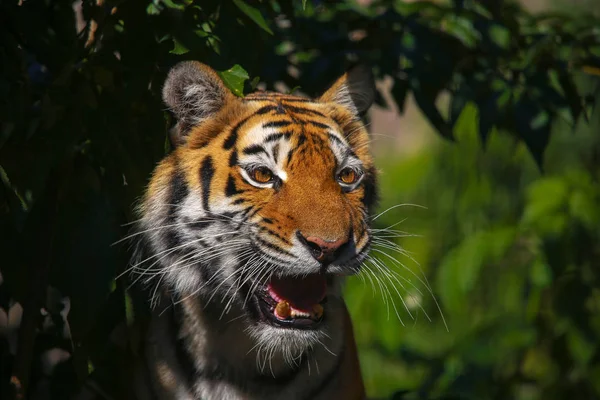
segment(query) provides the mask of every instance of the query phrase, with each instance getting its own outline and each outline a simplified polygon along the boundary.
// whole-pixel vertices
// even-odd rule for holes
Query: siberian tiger
[[[369,108],[375,95],[371,70],[359,66],[346,73],[317,99],[271,92],[257,92],[240,99],[228,90],[216,72],[199,62],[182,62],[169,72],[163,91],[164,101],[178,120],[173,138],[176,148],[155,169],[139,210],[140,214],[138,253],[133,266],[151,287],[153,310],[145,343],[145,367],[139,377],[145,392],[139,396],[161,399],[361,399],[365,397],[351,321],[339,290],[344,276],[358,273],[370,247],[369,213],[376,199],[376,175],[369,149],[369,137],[359,115]]]

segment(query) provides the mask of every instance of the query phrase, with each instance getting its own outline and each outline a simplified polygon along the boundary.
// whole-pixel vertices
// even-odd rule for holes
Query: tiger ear
[[[182,142],[190,129],[218,113],[228,101],[235,99],[235,95],[226,87],[221,79],[213,69],[199,62],[193,61],[183,61],[174,66],[168,74],[162,92],[164,101],[177,118],[178,122],[172,133],[173,142]]]
[[[375,93],[375,85],[372,70],[368,67],[364,65],[358,65],[347,72],[335,81],[335,83],[317,100],[326,103],[334,103],[343,106],[353,113],[356,117],[368,110],[374,101]]]

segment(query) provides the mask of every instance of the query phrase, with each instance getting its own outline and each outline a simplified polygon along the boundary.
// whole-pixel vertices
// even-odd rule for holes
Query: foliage
[[[594,16],[530,15],[512,3],[455,1],[448,5],[431,2],[376,1],[367,7],[348,2],[302,1],[130,0],[36,1],[0,0],[0,201],[4,286],[24,308],[18,352],[10,368],[0,368],[2,374],[14,373],[25,388],[42,379],[34,360],[34,343],[40,308],[45,307],[53,322],[47,337],[57,339],[72,357],[61,375],[66,385],[51,387],[55,395],[62,399],[85,380],[99,360],[118,353],[105,347],[106,337],[128,313],[121,280],[114,279],[128,261],[128,248],[110,245],[125,236],[135,200],[142,192],[152,167],[170,148],[167,132],[172,122],[161,101],[160,90],[168,69],[179,60],[198,59],[216,68],[237,96],[249,91],[261,81],[266,88],[298,88],[309,95],[321,90],[353,62],[371,63],[378,78],[391,77],[394,104],[402,111],[410,95],[443,137],[452,138],[467,104],[477,109],[479,135],[484,143],[494,128],[523,140],[539,164],[550,135],[550,126],[558,115],[573,124],[588,115],[593,98],[573,81],[578,74],[597,75],[600,58],[598,21]],[[480,234],[452,252],[453,256],[442,264],[452,279],[462,279],[461,290],[471,289],[482,272],[482,260],[500,262],[514,235],[521,236],[501,225]],[[568,228],[570,220],[556,211],[573,204],[577,218],[593,223],[595,214],[581,206],[593,201],[586,189],[569,182],[552,181],[530,190],[530,199],[544,203],[547,188],[563,187],[563,198],[530,208],[523,218],[532,229],[546,229],[557,234]],[[51,307],[45,295],[49,286],[71,299],[68,317],[69,336],[64,337],[64,306]],[[475,254],[469,246],[487,242],[501,234],[507,247],[489,248]],[[498,182],[490,181],[473,189],[482,203],[488,199]],[[460,257],[473,257],[469,275],[455,277]],[[435,101],[445,92],[451,95],[447,110],[441,112]],[[467,202],[458,208],[462,218],[480,205]],[[464,302],[450,294],[439,288],[442,299]],[[474,173],[469,165],[454,175]],[[507,173],[502,178],[506,185],[515,177]],[[499,213],[513,203],[498,203]],[[1,347],[3,361],[10,351]],[[506,201],[521,201],[504,194]],[[598,82],[590,78],[588,90]],[[14,306],[3,301],[4,310]],[[386,182],[393,189],[399,182]]]
[[[411,391],[400,398],[439,398],[443,395],[463,399],[532,399],[599,398],[600,360],[598,308],[600,304],[598,261],[600,254],[600,139],[597,134],[598,120],[572,135],[565,124],[556,125],[545,163],[546,173],[541,174],[521,146],[504,137],[492,136],[485,153],[480,152],[474,107],[468,105],[457,124],[461,144],[424,151],[403,162],[381,157],[384,210],[398,203],[414,203],[426,206],[426,210],[407,206],[391,209],[376,220],[380,228],[395,225],[395,229],[421,235],[395,238],[420,264],[401,254],[394,254],[403,265],[391,266],[401,275],[410,279],[394,298],[405,324],[388,315],[380,296],[371,297],[358,279],[349,283],[346,297],[354,316],[363,368],[370,392],[385,399],[399,387]],[[440,309],[435,302],[429,286],[438,298]],[[423,279],[430,276],[430,285]]]

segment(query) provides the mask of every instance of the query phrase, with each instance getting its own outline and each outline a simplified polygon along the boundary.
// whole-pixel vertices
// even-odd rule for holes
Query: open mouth
[[[313,274],[303,277],[274,277],[268,282],[255,295],[257,307],[263,319],[274,325],[282,327],[305,329],[313,329],[322,321],[324,313],[323,305],[326,301],[327,277],[322,274]]]

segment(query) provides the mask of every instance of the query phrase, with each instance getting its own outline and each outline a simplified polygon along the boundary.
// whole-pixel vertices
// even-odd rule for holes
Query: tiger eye
[[[358,177],[357,173],[354,169],[350,168],[346,168],[341,171],[339,175],[339,179],[342,183],[347,184],[351,184],[355,183]]]
[[[266,183],[270,182],[273,178],[273,173],[268,168],[264,167],[259,167],[252,170],[251,175],[252,179],[259,183]]]

